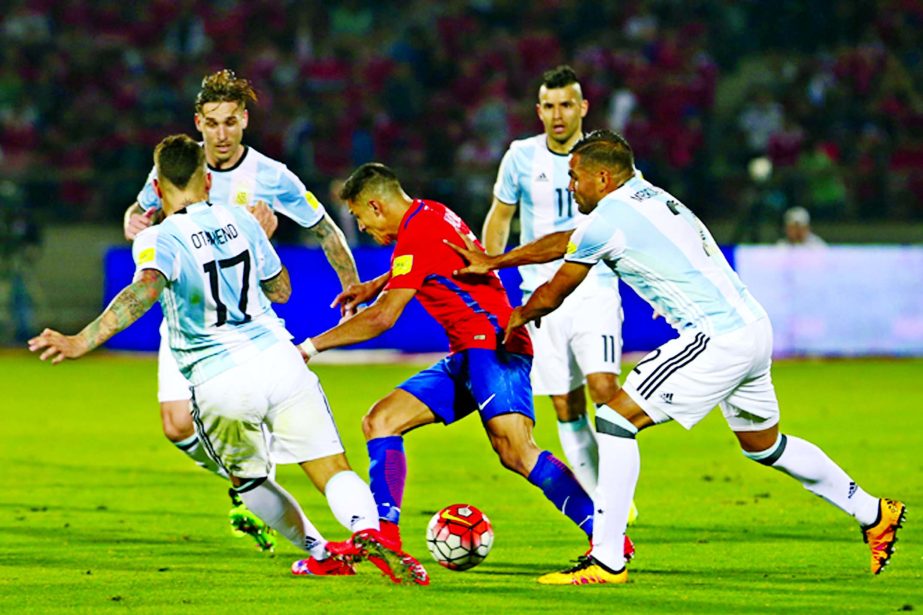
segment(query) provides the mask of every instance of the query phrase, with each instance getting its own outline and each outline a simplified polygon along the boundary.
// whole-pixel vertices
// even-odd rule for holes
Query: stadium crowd
[[[245,140],[270,156],[284,160],[322,199],[330,194],[329,183],[363,162],[381,159],[409,179],[409,187],[451,204],[477,228],[486,213],[498,162],[510,140],[537,132],[534,104],[540,72],[565,61],[577,69],[591,105],[586,125],[621,130],[635,147],[640,169],[694,204],[703,219],[738,217],[756,192],[746,165],[755,158],[769,158],[773,170],[758,191],[777,217],[790,205],[803,205],[818,219],[848,220],[885,217],[906,221],[923,216],[923,5],[912,0],[829,2],[828,10],[803,11],[798,3],[650,0],[586,2],[571,0],[526,4],[512,0],[409,0],[398,9],[368,0],[308,4],[287,0],[156,0],[128,3],[111,0],[13,0],[0,19],[0,177],[15,181],[42,220],[113,221],[132,200],[151,166],[150,150],[164,135],[182,131],[194,135],[191,101],[204,74],[225,66],[252,80],[261,96]]]

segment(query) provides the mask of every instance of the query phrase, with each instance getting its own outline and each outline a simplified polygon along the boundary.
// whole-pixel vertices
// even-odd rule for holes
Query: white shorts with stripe
[[[732,431],[758,431],[777,425],[780,416],[778,403],[771,379],[772,327],[765,317],[730,333],[709,337],[699,330],[688,330],[644,357],[629,374],[624,385],[625,392],[657,423],[673,419],[690,430],[718,404]]]
[[[315,374],[308,369],[295,346],[286,341],[274,345],[253,358],[193,388],[193,415],[198,433],[210,455],[232,475],[242,478],[260,478],[270,474],[272,463],[289,464],[317,459],[345,452],[325,395]],[[270,433],[269,442],[264,436],[264,429]]]
[[[533,343],[534,355],[531,377],[534,395],[563,395],[584,385],[587,374],[598,373],[620,374],[621,364],[621,337],[622,313],[620,297],[616,286],[593,288],[590,293],[577,291],[566,299],[558,309],[542,318],[540,328],[529,322],[528,329]]]
[[[160,329],[160,345],[158,351],[158,402],[187,401],[191,399],[191,384],[181,373],[169,346],[165,320]]]

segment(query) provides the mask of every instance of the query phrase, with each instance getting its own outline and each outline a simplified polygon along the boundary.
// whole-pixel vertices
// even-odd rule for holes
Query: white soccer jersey
[[[279,274],[282,268],[281,261],[254,217],[243,208],[212,205],[204,202],[191,205],[138,234],[132,247],[137,270],[156,269],[169,281],[160,299],[169,334],[169,344],[181,372],[195,386],[240,363],[250,359],[273,344],[292,339],[260,287],[260,283]]]
[[[494,189],[494,197],[504,203],[514,205],[518,203],[520,208],[520,238],[522,245],[551,233],[573,229],[585,216],[579,212],[569,189],[568,166],[570,155],[553,153],[547,146],[545,133],[525,139],[514,141],[502,159]],[[528,294],[553,277],[562,261],[547,263],[523,266],[519,268],[522,279],[521,289]],[[616,282],[609,268],[599,265],[592,273],[592,277],[584,283],[589,287],[596,284],[612,287]]]
[[[725,259],[710,233],[697,217],[676,198],[636,175],[618,189],[603,198],[592,213],[578,226],[569,243],[565,260],[587,264],[603,262],[626,282],[677,330],[697,327],[709,335],[727,333],[767,316],[765,310],[752,296]]]
[[[208,170],[213,178],[208,200],[213,204],[228,205],[254,205],[261,200],[267,203],[273,210],[286,216],[305,228],[312,227],[324,217],[325,210],[314,194],[307,190],[301,180],[282,163],[266,156],[250,147],[246,147],[241,158],[233,168],[221,170],[209,166]],[[161,201],[154,192],[153,181],[157,176],[155,167],[150,173],[137,198],[138,204],[145,210],[162,207]]]

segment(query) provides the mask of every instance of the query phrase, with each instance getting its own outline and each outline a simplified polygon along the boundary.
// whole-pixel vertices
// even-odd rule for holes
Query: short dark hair
[[[195,99],[195,108],[197,112],[201,112],[204,105],[208,103],[220,102],[233,102],[245,108],[248,101],[256,103],[258,99],[256,93],[251,84],[247,79],[237,77],[231,69],[223,69],[205,76],[201,83],[201,88]]]
[[[205,154],[201,145],[185,134],[178,134],[166,137],[156,147],[154,151],[154,160],[158,176],[161,180],[165,180],[180,189],[184,189],[196,172],[204,170],[205,162]]]
[[[609,130],[594,130],[586,135],[573,146],[570,153],[581,156],[581,162],[586,161],[611,169],[634,169],[633,151],[626,139],[619,134]]]
[[[560,65],[544,72],[542,78],[542,85],[548,89],[555,89],[564,87],[575,83],[580,84],[575,71],[568,65]]]
[[[345,182],[339,194],[340,200],[351,201],[355,199],[368,187],[382,187],[389,190],[401,190],[401,185],[394,171],[384,164],[376,162],[370,162],[360,166],[352,172]]]

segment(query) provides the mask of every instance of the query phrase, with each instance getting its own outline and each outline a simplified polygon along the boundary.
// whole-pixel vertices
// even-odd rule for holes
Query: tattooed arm
[[[283,266],[278,274],[270,279],[261,281],[260,286],[266,296],[274,303],[284,304],[289,300],[292,288],[289,275],[286,268]]]
[[[41,360],[52,359],[52,364],[56,364],[66,359],[77,359],[100,345],[139,319],[159,298],[166,285],[166,279],[160,272],[152,269],[146,269],[141,271],[136,280],[122,290],[99,317],[89,324],[78,335],[68,336],[47,328],[40,335],[28,341],[30,351],[44,350],[40,356]]]
[[[333,221],[329,214],[325,214],[321,221],[309,229],[319,242],[328,261],[335,271],[344,290],[353,284],[359,283],[359,279],[354,259],[346,241],[345,235]]]

